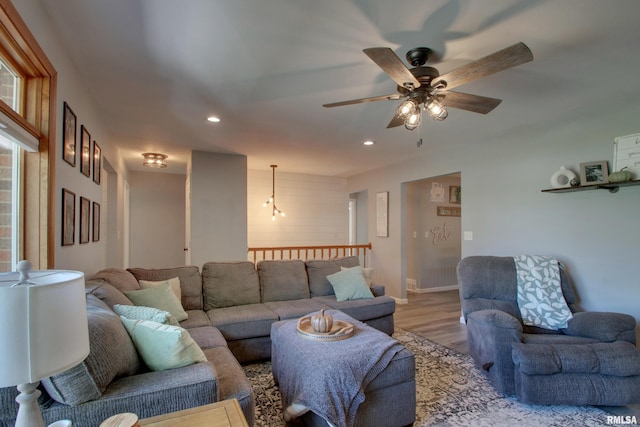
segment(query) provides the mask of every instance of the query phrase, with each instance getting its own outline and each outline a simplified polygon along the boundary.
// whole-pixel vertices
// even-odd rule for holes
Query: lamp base
[[[19,408],[15,424],[15,427],[46,427],[38,403],[38,399],[41,393],[37,388],[39,384],[39,380],[38,382],[18,385],[17,388],[20,393],[15,400],[19,404]]]

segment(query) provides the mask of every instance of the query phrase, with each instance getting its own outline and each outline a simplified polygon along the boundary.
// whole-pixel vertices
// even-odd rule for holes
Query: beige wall
[[[130,266],[135,267],[153,268],[178,266],[184,264],[185,222],[185,175],[153,172],[142,172],[134,171],[129,173],[130,197]]]

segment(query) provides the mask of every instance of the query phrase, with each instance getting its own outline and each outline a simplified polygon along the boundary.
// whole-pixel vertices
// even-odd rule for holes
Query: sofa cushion
[[[84,361],[68,370],[41,381],[46,390],[54,400],[69,405],[77,405],[100,397],[112,380],[119,377],[132,375],[141,370],[141,364],[136,349],[118,315],[109,309],[106,304],[93,295],[87,294],[87,310],[90,348],[90,353]]]
[[[90,279],[85,282],[85,292],[88,294],[92,294],[104,302],[108,307],[112,307],[117,304],[124,305],[132,305],[132,302],[119,290],[104,279]]]
[[[340,271],[342,267],[354,267],[359,265],[359,259],[355,256],[351,256],[349,257],[340,258],[329,260],[309,260],[305,263],[308,276],[309,286],[310,292],[312,297],[318,296],[333,295],[334,293],[333,289],[326,277],[329,275]]]
[[[148,320],[164,324],[167,324],[177,326],[179,325],[176,319],[169,312],[152,307],[124,305],[117,304],[113,306],[113,311],[119,315],[134,320]]]
[[[186,320],[179,322],[180,326],[188,330],[192,328],[208,326],[211,326],[211,322],[205,312],[201,310],[187,310],[188,318]]]
[[[512,343],[513,351],[512,355],[514,363],[520,372],[531,375],[550,375],[564,373],[597,374],[612,376],[633,376],[640,375],[640,352],[633,344],[622,341],[617,341],[612,343],[572,344],[559,344],[555,345]]]
[[[332,308],[322,302],[315,299],[307,298],[309,299],[302,299],[290,301],[276,301],[264,303],[267,308],[277,314],[279,320],[298,318],[323,309],[329,309]]]
[[[203,351],[208,348],[223,347],[227,347],[227,343],[222,334],[216,327],[210,326],[205,326],[203,327],[199,327],[188,329],[187,330],[193,339]]]
[[[152,370],[157,371],[179,368],[200,362],[207,362],[206,357],[200,348],[187,331],[179,326],[167,325],[156,322],[144,320],[134,320],[121,317],[122,322],[127,330],[146,365]]]
[[[140,289],[140,286],[136,278],[128,270],[113,268],[108,268],[100,271],[88,279],[93,280],[103,279],[122,292],[136,290]]]
[[[335,296],[324,296],[312,298],[334,309],[339,310],[352,317],[361,321],[365,321],[394,314],[395,310],[395,300],[388,296],[382,296],[371,299],[362,299],[342,301],[337,301]]]
[[[372,299],[374,297],[365,279],[363,271],[361,267],[354,267],[345,269],[327,276],[327,280],[332,284],[337,301],[343,301],[359,299]]]
[[[251,304],[220,308],[207,311],[211,324],[219,329],[227,341],[258,337],[269,337],[272,323],[279,320],[277,315],[263,304]]]
[[[174,316],[176,320],[181,321],[188,318],[187,314],[171,289],[169,284],[165,283],[156,287],[151,288],[125,292],[126,297],[130,299],[135,305],[141,306],[152,307],[169,312]]]
[[[156,269],[134,268],[127,269],[137,280],[154,281],[162,281],[177,277],[180,279],[181,296],[180,301],[185,310],[202,310],[203,306],[202,296],[202,280],[198,266],[180,266],[182,267]]]
[[[205,264],[202,269],[202,275],[204,302],[204,310],[207,311],[217,308],[259,303],[260,301],[260,287],[256,270],[253,263],[246,261],[241,262],[209,262]]]
[[[310,294],[307,275],[304,262],[300,260],[262,260],[257,265],[258,274],[260,279],[261,298],[261,302],[282,301],[310,298]]]

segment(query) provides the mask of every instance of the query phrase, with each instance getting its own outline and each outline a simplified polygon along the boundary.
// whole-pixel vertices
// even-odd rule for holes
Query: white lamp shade
[[[18,273],[0,274],[0,387],[4,387],[35,382],[68,369],[83,361],[89,353],[89,344],[84,279],[84,274],[76,271],[52,270],[30,272],[29,282],[13,286],[18,282]]]

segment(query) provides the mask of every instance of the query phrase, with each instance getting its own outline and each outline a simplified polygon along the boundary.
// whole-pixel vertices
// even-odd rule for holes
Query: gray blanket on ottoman
[[[297,335],[297,321],[284,321],[273,324],[271,332],[272,344],[272,364],[274,379],[278,383],[282,397],[283,408],[291,414],[298,416],[309,410],[320,416],[332,425],[349,427],[353,425],[358,407],[365,399],[364,390],[373,379],[388,366],[391,360],[403,347],[399,342],[385,334],[336,310],[325,311],[335,319],[351,322],[355,328],[355,334],[346,340],[327,342],[319,342]]]

